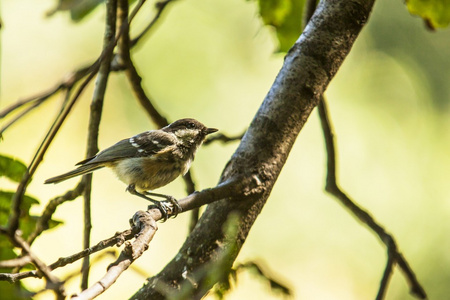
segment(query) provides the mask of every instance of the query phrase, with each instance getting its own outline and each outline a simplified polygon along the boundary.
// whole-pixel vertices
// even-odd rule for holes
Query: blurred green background
[[[337,140],[340,185],[391,232],[431,299],[448,299],[450,292],[450,122],[449,118],[450,88],[450,36],[447,31],[428,32],[420,18],[410,16],[401,0],[381,0],[376,3],[372,16],[327,92]],[[174,2],[155,29],[133,52],[144,85],[162,113],[171,120],[191,116],[229,135],[241,133],[248,125],[268,90],[283,62],[283,54],[274,54],[277,44],[273,30],[261,24],[255,2],[238,0],[199,1],[191,0]],[[325,151],[319,122],[315,111],[303,129],[266,206],[254,226],[237,262],[256,260],[272,270],[275,276],[295,290],[295,299],[374,299],[386,260],[385,248],[372,233],[358,223],[332,198],[323,192],[325,173]],[[53,0],[7,0],[1,2],[1,109],[17,101],[51,88],[69,72],[92,61],[100,54],[103,31],[104,11],[101,6],[79,24],[71,23],[68,13],[58,13],[47,19],[44,14],[56,5]],[[89,105],[94,85],[90,86],[57,137],[29,188],[29,193],[41,200],[43,206],[34,208],[33,214],[40,214],[47,200],[73,187],[78,180],[72,180],[56,185],[43,185],[44,179],[71,169],[75,163],[84,158]],[[157,273],[174,255],[185,239],[189,216],[184,214],[159,226],[157,234],[148,251],[100,299],[125,299],[141,287],[147,276]],[[95,173],[93,194],[93,244],[128,227],[128,218],[147,204],[124,192],[126,186],[116,181],[112,173],[107,170]],[[105,148],[119,140],[154,127],[133,97],[123,74],[113,73],[110,78],[100,132],[99,148]],[[81,250],[82,232],[82,200],[78,199],[61,206],[54,217],[66,223],[41,236],[32,248],[47,264]],[[0,144],[0,152],[14,156],[28,163],[64,99],[60,95],[45,103],[24,120],[8,130]],[[214,186],[238,143],[223,145],[217,143],[200,149],[192,169],[198,189]],[[279,299],[265,284],[243,273],[228,299]],[[413,299],[402,275],[396,268],[385,299]],[[132,25],[132,33],[136,34],[146,25],[152,13],[152,2],[147,2]],[[91,269],[91,282],[97,281],[113,258],[105,256]],[[159,190],[179,198],[185,194],[182,179]],[[77,263],[55,272],[61,278],[79,271],[81,264]],[[69,280],[68,294],[79,291],[79,277]],[[42,288],[42,280],[28,279],[23,282],[31,289]],[[13,189],[14,185],[2,179],[1,188]],[[36,299],[45,299],[51,294],[43,293]]]

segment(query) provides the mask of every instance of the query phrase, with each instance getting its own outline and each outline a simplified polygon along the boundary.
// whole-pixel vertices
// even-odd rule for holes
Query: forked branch
[[[322,97],[318,107],[327,153],[327,164],[326,191],[336,197],[344,207],[345,207],[360,221],[371,229],[385,245],[387,249],[387,262],[385,271],[381,281],[376,300],[380,300],[384,297],[392,270],[396,263],[404,273],[412,294],[422,299],[426,299],[426,295],[425,291],[417,279],[414,273],[406,260],[398,250],[395,240],[392,235],[385,230],[369,213],[354,202],[338,185],[337,180],[336,154],[332,127],[324,97]]]

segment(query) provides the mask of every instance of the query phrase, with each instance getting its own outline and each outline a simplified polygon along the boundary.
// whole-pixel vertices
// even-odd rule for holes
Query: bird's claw
[[[168,197],[166,201],[158,201],[153,204],[148,206],[148,210],[155,208],[159,209],[161,213],[163,218],[163,222],[167,221],[168,218],[171,217],[175,218],[182,210],[181,206],[179,205],[177,200],[176,199],[172,197]]]

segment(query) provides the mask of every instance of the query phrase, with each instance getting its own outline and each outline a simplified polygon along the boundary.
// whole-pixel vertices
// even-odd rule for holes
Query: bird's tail
[[[93,164],[87,164],[89,165],[85,165],[78,167],[78,168],[63,174],[48,179],[44,182],[45,184],[54,183],[58,183],[60,182],[76,176],[87,174],[92,172],[103,167],[103,165]]]

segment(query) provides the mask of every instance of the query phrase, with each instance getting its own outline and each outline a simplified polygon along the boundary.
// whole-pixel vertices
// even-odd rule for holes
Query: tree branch
[[[88,129],[86,158],[94,156],[99,151],[98,146],[98,139],[100,122],[101,118],[105,93],[109,76],[111,63],[113,57],[114,43],[115,45],[116,25],[117,0],[106,0],[106,23],[103,44],[103,50],[104,56],[102,61],[101,61],[90,108],[90,116]],[[88,174],[82,178],[85,185],[83,196],[84,227],[83,236],[83,248],[89,248],[90,244],[90,237],[92,225],[91,222],[91,200],[92,178],[92,174]],[[81,288],[85,290],[88,286],[89,266],[89,255],[83,259],[82,268],[82,273]]]
[[[163,0],[158,2],[157,3],[156,1],[155,6],[157,10],[156,14],[150,22],[142,32],[136,37],[132,40],[130,42],[131,47],[132,47],[138,43],[140,39],[144,37],[154,26],[161,16],[166,7],[172,2],[176,1],[174,0]]]
[[[20,235],[16,233],[12,238],[13,242],[23,250],[31,259],[33,263],[42,274],[43,274],[47,281],[47,286],[54,291],[58,299],[65,299],[65,293],[63,283],[55,275],[51,274],[51,270],[32,252],[29,245],[24,241]]]
[[[116,261],[108,267],[107,272],[104,277],[92,286],[71,299],[90,299],[94,298],[105,291],[107,289],[115,282],[122,272],[126,270],[130,266],[132,262],[138,258],[148,249],[148,245],[155,234],[157,229],[156,221],[153,219],[151,213],[140,211],[135,214],[133,218],[133,227],[140,229],[136,239],[133,243],[125,242],[125,247]]]
[[[64,258],[60,258],[55,262],[48,266],[49,270],[53,270],[57,268],[63,267],[80,259],[87,256],[95,253],[109,247],[116,246],[120,246],[126,241],[132,239],[136,233],[133,229],[129,229],[122,232],[116,234],[112,237],[101,241],[95,245],[89,248],[83,250],[70,256]],[[0,273],[0,280],[5,281],[12,283],[16,282],[19,280],[30,277],[41,277],[41,273],[39,273],[35,270],[18,273],[10,274]]]
[[[154,106],[151,99],[148,97],[141,84],[142,79],[138,73],[136,68],[131,60],[130,51],[129,29],[128,22],[128,2],[120,0],[119,3],[119,24],[123,24],[126,28],[119,42],[118,48],[119,58],[125,67],[125,73],[135,95],[141,105],[148,114],[154,123],[159,127],[163,127],[169,124],[166,118],[162,116]],[[156,20],[155,18],[151,24],[155,24]]]
[[[0,261],[0,268],[20,268],[30,263],[32,260],[30,256],[26,255],[27,256],[24,256],[8,260]]]
[[[405,275],[410,287],[411,293],[416,296],[422,299],[426,299],[426,294],[409,265],[400,252],[398,252],[396,242],[392,235],[385,230],[368,212],[359,206],[342,191],[337,182],[336,154],[335,152],[334,137],[324,97],[323,96],[318,106],[320,118],[324,136],[327,153],[327,174],[325,190],[334,196],[360,221],[374,231],[387,248],[388,260],[384,274],[378,292],[377,299],[382,299],[385,293],[392,269],[393,265],[397,263]]]
[[[320,2],[318,9],[301,36],[285,57],[284,64],[274,83],[244,136],[238,148],[222,173],[221,182],[235,179],[239,176],[246,178],[253,178],[258,184],[259,193],[251,193],[247,196],[239,196],[221,200],[213,203],[207,207],[194,230],[187,239],[177,255],[159,274],[149,279],[148,284],[139,290],[132,298],[137,299],[149,298],[154,299],[165,299],[164,291],[156,291],[153,287],[159,281],[171,288],[179,290],[187,276],[196,272],[204,264],[215,259],[220,252],[233,247],[232,254],[226,264],[229,269],[248,235],[249,231],[269,196],[275,182],[278,177],[297,136],[313,109],[318,103],[322,94],[349,52],[357,36],[368,18],[373,2],[365,0],[353,1],[344,1],[330,0]],[[237,239],[233,245],[227,241],[222,229],[231,211],[237,212],[239,216],[238,232]],[[210,281],[207,286],[211,287],[216,282]]]
[[[41,143],[39,147],[20,182],[12,200],[11,213],[8,223],[8,229],[11,236],[17,229],[19,224],[20,208],[26,188],[32,176],[42,161],[47,150],[66,118],[86,87],[98,71],[99,65],[98,63],[94,63],[91,67],[87,78],[81,83],[72,99],[65,101],[60,112],[56,117],[52,125]],[[70,95],[70,91],[66,90],[66,99],[69,99]]]
[[[218,133],[216,134],[212,137],[206,139],[204,143],[204,145],[208,145],[213,142],[219,141],[223,143],[226,143],[230,142],[237,141],[241,140],[245,133],[246,132],[242,133],[242,134],[234,136],[229,136],[222,133]]]
[[[34,231],[28,236],[27,242],[31,245],[38,236],[45,230],[49,228],[49,222],[51,219],[58,206],[67,201],[70,201],[75,199],[81,195],[85,188],[85,183],[82,179],[73,190],[67,191],[64,195],[58,196],[49,201],[44,210],[42,214],[37,221]]]

